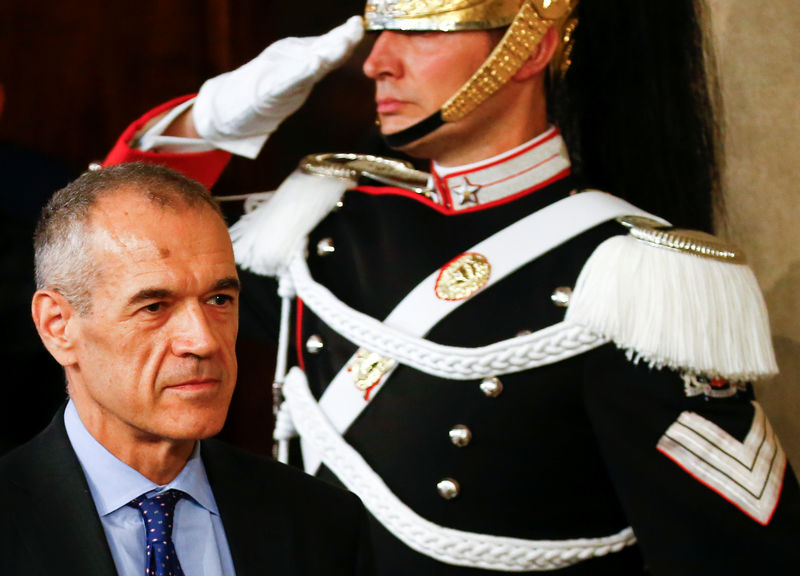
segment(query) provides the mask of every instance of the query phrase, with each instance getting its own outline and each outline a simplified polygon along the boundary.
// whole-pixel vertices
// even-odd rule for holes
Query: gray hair
[[[185,206],[192,208],[207,206],[223,218],[219,206],[203,185],[163,166],[141,163],[127,163],[87,172],[54,194],[42,210],[34,236],[34,256],[36,289],[50,289],[61,293],[80,315],[91,313],[91,291],[100,274],[99,266],[92,259],[90,248],[91,231],[88,226],[92,210],[101,198],[112,196],[122,191],[132,191],[163,207]]]

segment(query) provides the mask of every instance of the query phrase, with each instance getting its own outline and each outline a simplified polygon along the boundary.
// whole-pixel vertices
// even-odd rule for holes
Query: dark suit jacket
[[[372,558],[365,510],[356,497],[283,465],[257,457],[214,440],[201,443],[201,454],[225,529],[237,575],[372,575]],[[42,433],[0,460],[0,574],[5,576],[28,575],[103,575],[115,573],[115,566],[83,472],[66,435],[62,409]]]

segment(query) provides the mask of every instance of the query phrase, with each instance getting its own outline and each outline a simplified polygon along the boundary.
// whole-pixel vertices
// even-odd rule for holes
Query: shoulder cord
[[[335,297],[331,292],[311,278],[306,262],[301,258],[294,258],[289,268],[296,293],[315,314],[330,327],[351,342],[433,376],[458,380],[472,380],[526,370],[566,359],[605,344],[607,340],[575,323],[563,321],[528,335],[516,337],[481,347],[469,348],[441,345],[397,330],[365,314],[355,311]]]

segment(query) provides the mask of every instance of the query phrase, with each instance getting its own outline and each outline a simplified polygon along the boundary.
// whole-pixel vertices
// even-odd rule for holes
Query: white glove
[[[193,113],[195,128],[202,137],[219,148],[250,158],[256,157],[267,138],[285,118],[294,113],[306,100],[316,82],[346,61],[363,36],[363,23],[360,16],[353,16],[345,23],[321,36],[301,38],[290,37],[275,42],[254,59],[235,70],[210,79],[203,84],[194,103]]]

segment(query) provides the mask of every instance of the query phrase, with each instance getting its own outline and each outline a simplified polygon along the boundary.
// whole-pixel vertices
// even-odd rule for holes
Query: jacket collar
[[[458,167],[442,167],[433,163],[431,170],[435,192],[432,199],[449,212],[465,212],[483,209],[511,201],[545,186],[568,175],[570,170],[570,162],[564,141],[556,127],[551,126],[547,131],[522,145],[486,160]]]

